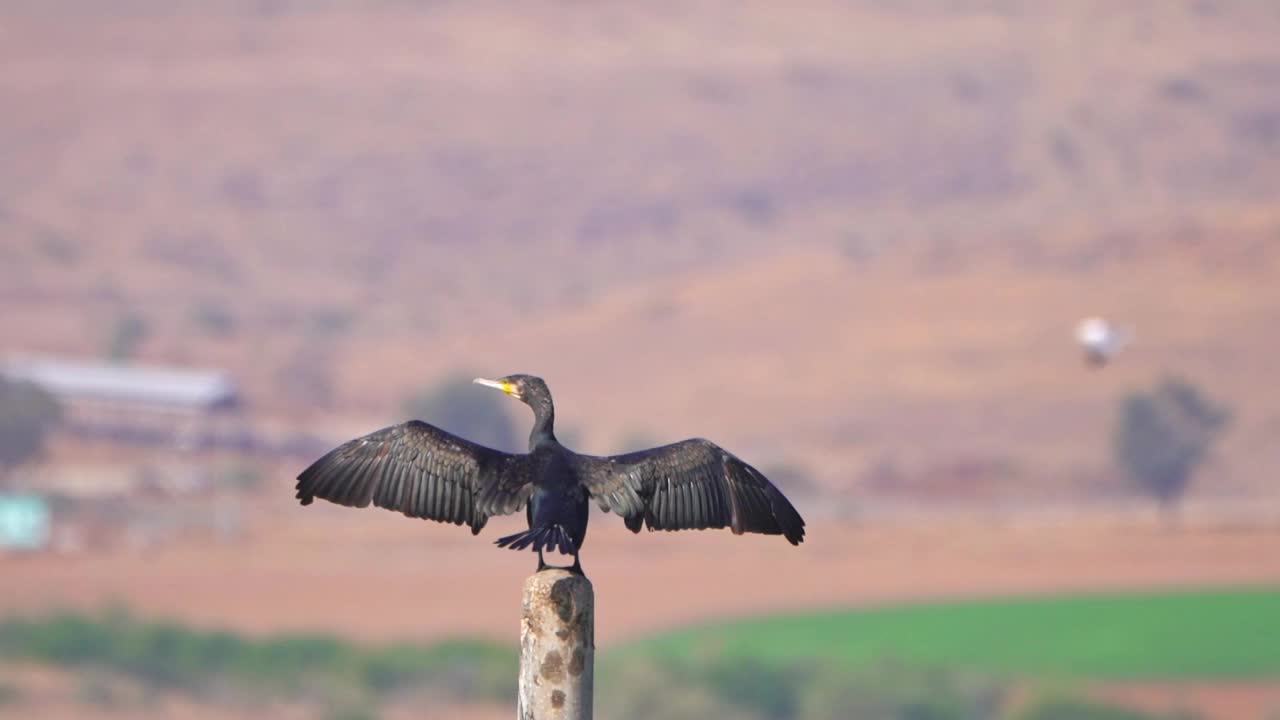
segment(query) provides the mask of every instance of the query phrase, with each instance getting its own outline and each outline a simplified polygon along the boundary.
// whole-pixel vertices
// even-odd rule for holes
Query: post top
[[[535,573],[525,580],[525,611],[553,611],[563,623],[571,623],[585,616],[594,615],[595,603],[595,593],[590,580],[568,570],[550,569]]]
[[[592,587],[591,582],[583,575],[571,572],[567,570],[558,568],[550,568],[536,572],[528,577],[525,582],[525,590],[543,589],[544,592],[564,582],[564,588],[583,588],[589,592]]]
[[[549,569],[535,573],[526,580],[524,587],[523,606],[525,620],[536,632],[547,631],[557,632],[565,636],[570,634],[578,636],[578,641],[589,647],[594,647],[592,627],[594,623],[594,593],[590,581],[582,575],[559,569]]]

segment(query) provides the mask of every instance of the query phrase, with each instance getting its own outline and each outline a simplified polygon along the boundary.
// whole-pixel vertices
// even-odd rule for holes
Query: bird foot
[[[539,564],[535,572],[541,572],[547,570],[563,570],[581,576],[586,577],[580,563],[576,562],[571,566],[563,566],[549,565],[544,562]]]

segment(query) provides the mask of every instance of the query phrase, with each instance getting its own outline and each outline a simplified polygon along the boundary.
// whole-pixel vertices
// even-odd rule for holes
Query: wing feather
[[[503,453],[466,440],[428,424],[416,420],[385,428],[352,440],[328,452],[297,477],[296,496],[304,506],[319,498],[349,507],[375,506],[400,512],[406,516],[456,524],[467,524],[477,533],[492,515],[513,513],[524,506],[532,489],[533,470],[529,455]]]
[[[730,528],[735,534],[750,533],[782,535],[794,545],[802,542],[805,532],[805,521],[783,494],[759,471],[717,445],[705,439],[697,438],[637,452],[607,457],[577,456],[578,474],[601,508],[623,516],[629,529],[638,532],[642,526],[655,530]]]

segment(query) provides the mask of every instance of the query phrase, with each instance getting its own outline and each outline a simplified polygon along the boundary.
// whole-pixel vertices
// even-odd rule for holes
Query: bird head
[[[502,377],[495,380],[483,378],[475,378],[473,383],[500,390],[512,397],[532,405],[535,400],[550,396],[545,382],[540,378],[531,375],[521,374],[515,374]]]

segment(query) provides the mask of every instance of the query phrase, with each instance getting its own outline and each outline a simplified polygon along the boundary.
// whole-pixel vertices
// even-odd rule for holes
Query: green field
[[[636,642],[619,651],[620,656],[751,658],[781,662],[810,658],[831,659],[857,665],[884,661],[1023,674],[1121,678],[1236,677],[1280,674],[1280,589],[1077,596],[921,605],[769,617],[695,627]]]

